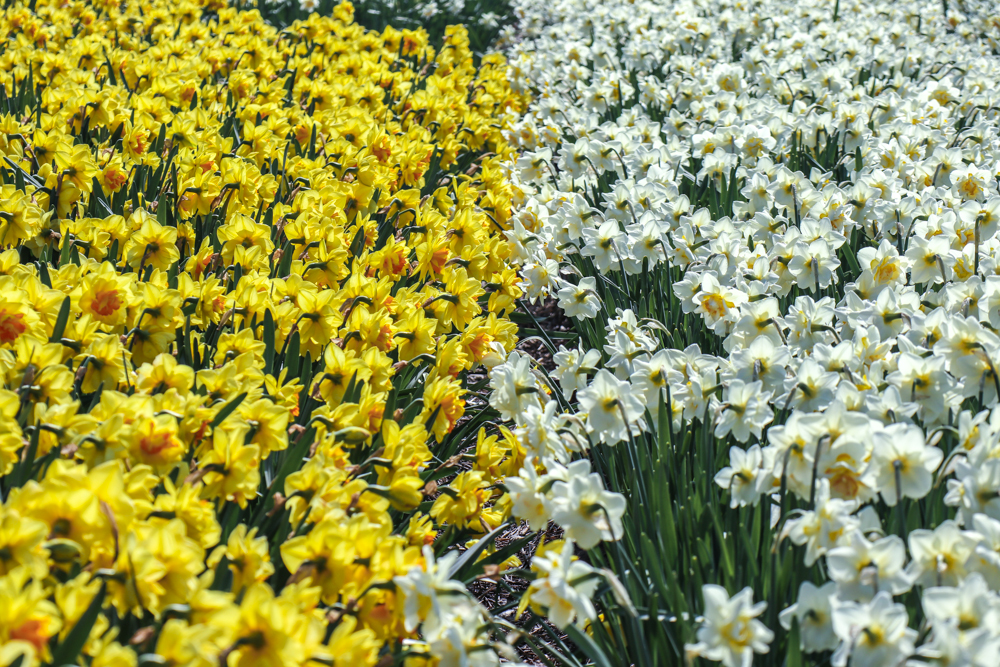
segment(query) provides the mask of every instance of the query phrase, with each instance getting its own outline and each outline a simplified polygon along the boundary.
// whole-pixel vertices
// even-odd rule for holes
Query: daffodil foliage
[[[0,16],[0,245],[0,665],[282,665],[496,664],[496,645],[516,645],[518,638],[470,597],[463,582],[512,567],[523,541],[498,551],[491,540],[507,522],[512,502],[501,482],[524,464],[523,450],[512,433],[484,429],[483,368],[502,361],[517,341],[510,315],[520,294],[506,236],[513,192],[500,164],[513,156],[502,134],[523,101],[507,84],[505,59],[489,55],[474,67],[464,28],[449,28],[439,51],[428,46],[424,31],[367,31],[355,24],[349,2],[281,30],[216,1],[7,3]]]
[[[511,84],[534,98],[511,134],[521,151],[513,169],[520,195],[509,238],[527,299],[552,299],[573,324],[558,332],[542,320],[528,333],[541,336],[555,358],[551,374],[532,368],[518,351],[490,371],[493,406],[526,436],[529,465],[507,482],[517,514],[539,525],[554,519],[590,554],[589,564],[616,572],[627,595],[604,596],[577,576],[577,586],[531,595],[531,604],[551,610],[597,595],[597,605],[577,604],[574,642],[598,665],[820,665],[872,667],[926,664],[980,666],[1000,664],[1000,336],[1000,88],[1000,19],[995,2],[685,1],[517,0],[523,39],[511,54]],[[552,494],[563,482],[587,499],[570,520]],[[591,474],[603,482],[586,495]]]
[[[479,57],[492,50],[502,49],[515,34],[512,24],[514,18],[509,0],[360,0],[354,3],[356,22],[367,28],[380,31],[389,26],[399,29],[423,30],[427,32],[429,44],[437,48],[443,43],[449,25],[463,24],[468,32],[469,46],[475,57]],[[285,26],[297,19],[304,19],[312,13],[329,14],[337,3],[335,0],[233,0],[230,5],[245,9],[257,8],[265,20],[275,25]]]

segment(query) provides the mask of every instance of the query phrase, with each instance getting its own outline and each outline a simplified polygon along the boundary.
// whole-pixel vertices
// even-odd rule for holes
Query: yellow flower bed
[[[512,193],[499,164],[511,154],[501,132],[523,101],[508,89],[503,58],[489,55],[475,68],[463,28],[452,28],[436,54],[421,31],[368,32],[354,24],[350,3],[281,31],[219,2],[35,2],[4,9],[0,24],[7,46],[0,59],[0,245],[0,491],[0,664],[185,665],[365,665],[427,648],[399,641],[417,637],[391,581],[425,562],[424,545],[460,544],[500,525],[509,515],[510,498],[495,483],[519,468],[523,455],[513,437],[480,432],[475,454],[462,456],[455,428],[475,436],[479,423],[464,424],[470,369],[503,358],[515,343],[516,327],[506,318],[519,295],[505,237]],[[434,481],[459,471],[461,458],[473,460],[449,487]]]

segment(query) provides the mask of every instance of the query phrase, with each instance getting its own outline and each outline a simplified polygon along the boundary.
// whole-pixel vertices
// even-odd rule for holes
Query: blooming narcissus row
[[[514,156],[502,133],[524,102],[506,83],[505,60],[492,54],[475,67],[464,28],[450,27],[436,52],[422,30],[367,31],[355,24],[350,3],[281,30],[221,2],[38,2],[9,4],[0,15],[6,47],[0,63],[0,434],[0,664],[241,665],[496,664],[514,642],[462,584],[491,567],[503,571],[519,561],[491,546],[460,563],[455,549],[505,524],[515,501],[502,482],[520,476],[525,449],[513,432],[482,428],[470,371],[498,364],[515,348],[517,329],[508,317],[521,293],[506,237],[513,193],[501,164]],[[538,596],[548,608],[569,595],[570,608],[557,608],[560,624],[592,613],[570,584],[586,566],[555,557],[541,565]],[[551,490],[553,504],[586,542],[596,537],[574,514],[574,502],[600,497],[599,485],[583,474],[584,485],[564,474]]]
[[[708,428],[730,465],[709,471],[735,508],[766,503],[780,548],[791,541],[801,571],[818,564],[819,580],[802,582],[797,603],[778,612],[770,629],[760,620],[769,591],[705,585],[697,640],[687,645],[688,656],[749,666],[783,628],[798,638],[801,650],[836,665],[995,664],[1000,660],[1000,409],[1000,234],[1000,112],[997,108],[1000,26],[995,7],[931,2],[846,3],[686,1],[675,3],[522,0],[516,4],[524,39],[511,56],[511,85],[535,95],[527,113],[509,135],[523,152],[510,166],[520,194],[508,239],[527,299],[553,298],[581,335],[581,345],[554,350],[555,369],[538,388],[519,352],[491,370],[492,404],[518,427],[539,465],[508,481],[517,514],[538,525],[560,512],[560,501],[545,495],[568,483],[604,518],[574,538],[591,546],[621,528],[612,491],[585,482],[589,468],[563,482],[576,457],[598,446],[622,447],[655,428],[679,434]]]

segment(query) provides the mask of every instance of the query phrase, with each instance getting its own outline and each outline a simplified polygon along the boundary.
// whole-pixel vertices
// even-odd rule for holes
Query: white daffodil
[[[985,632],[994,636],[994,641],[1000,642],[997,632],[1000,621],[1000,599],[995,592],[990,591],[982,575],[978,573],[972,573],[957,586],[928,587],[923,593],[922,604],[925,614],[933,627],[949,624],[956,626],[962,636],[962,645],[971,643],[969,635],[976,635]],[[1000,643],[995,646],[1000,650]]]
[[[517,421],[521,424],[514,432],[525,451],[528,459],[535,458],[542,460],[554,460],[565,463],[569,456],[569,450],[560,432],[564,421],[562,416],[556,414],[557,406],[556,401],[550,401],[540,410],[537,405],[529,405],[524,413],[518,417]]]
[[[821,478],[816,485],[815,498],[815,510],[806,511],[786,523],[787,536],[797,545],[806,545],[805,563],[808,568],[821,556],[837,545],[846,534],[860,526],[859,520],[852,515],[858,509],[859,503],[853,500],[843,500],[830,497],[829,481]]]
[[[717,333],[723,333],[728,324],[735,321],[739,313],[739,307],[747,298],[743,293],[723,286],[713,272],[708,272],[703,277],[700,284],[700,290],[693,298],[695,305],[694,312],[703,316],[707,326]]]
[[[622,254],[628,246],[626,237],[615,220],[607,220],[598,228],[587,228],[583,230],[584,244],[581,254],[592,259],[595,267],[600,273],[606,273],[614,267],[618,267],[623,258]]]
[[[714,480],[721,488],[730,490],[732,507],[756,505],[762,493],[770,491],[773,486],[773,450],[761,450],[760,445],[753,445],[748,451],[735,446],[730,449],[730,464],[717,473]]]
[[[525,278],[521,285],[525,292],[525,297],[534,304],[539,299],[547,296],[550,290],[555,288],[558,284],[559,270],[558,262],[552,259],[538,258],[538,262],[526,265],[523,270]]]
[[[873,444],[870,462],[866,475],[872,480],[869,485],[880,490],[883,499],[887,505],[894,506],[902,498],[922,498],[930,491],[933,481],[933,475],[944,457],[940,449],[926,444],[923,432],[920,428],[910,424],[892,424],[871,434]]]
[[[550,519],[550,502],[545,489],[553,481],[547,476],[539,476],[533,464],[529,464],[522,467],[516,477],[507,477],[505,483],[512,501],[512,513],[517,517],[528,522],[531,529],[537,531],[544,527]]]
[[[601,301],[596,290],[596,279],[592,277],[586,277],[581,279],[576,286],[566,282],[558,291],[558,304],[568,317],[572,317],[584,319],[590,319],[596,317],[601,307]]]
[[[963,531],[953,520],[944,522],[934,530],[918,529],[911,532],[908,537],[908,544],[911,560],[906,572],[917,584],[923,586],[955,585],[966,576],[969,559],[979,541],[977,534],[969,531]]]
[[[726,667],[746,667],[752,663],[754,653],[766,654],[775,635],[758,618],[768,605],[764,602],[753,603],[753,591],[748,586],[731,598],[723,587],[715,585],[706,585],[701,588],[705,607],[697,634],[697,643],[686,645],[685,650],[689,655],[702,657],[708,660],[719,661]]]
[[[468,595],[462,582],[451,580],[449,574],[452,566],[459,556],[459,552],[452,551],[436,561],[431,546],[423,546],[423,565],[411,567],[407,574],[396,576],[393,580],[403,600],[404,624],[409,632],[423,623],[426,628],[437,627],[446,622],[451,615],[448,611],[456,596],[461,597]]]
[[[838,596],[844,600],[867,601],[880,591],[888,591],[895,596],[910,590],[912,583],[904,568],[906,559],[906,547],[898,536],[892,535],[881,538],[873,542],[869,541],[860,530],[853,530],[841,544],[829,550],[826,555],[826,564],[830,578],[836,583]]]
[[[954,191],[964,200],[982,200],[986,195],[988,190],[992,190],[991,185],[995,183],[991,172],[973,165],[969,165],[950,172],[950,179]]]
[[[564,530],[567,539],[572,539],[584,549],[591,549],[601,541],[613,541],[623,537],[622,518],[627,503],[623,495],[605,490],[600,474],[590,472],[590,464],[587,459],[571,462],[565,469],[565,479],[557,481],[553,484],[549,495],[552,509],[552,520]]]
[[[594,434],[609,444],[615,444],[628,438],[633,424],[639,424],[644,412],[642,401],[632,389],[629,383],[617,379],[607,370],[601,369],[586,388],[577,392],[579,403],[586,415],[587,432]]]
[[[601,358],[600,351],[592,349],[586,350],[581,346],[577,349],[567,350],[561,346],[558,352],[554,355],[553,360],[556,366],[555,370],[551,372],[552,376],[559,381],[564,397],[568,399],[578,390],[586,386],[588,374],[595,374]]]
[[[979,541],[966,565],[967,569],[982,574],[988,585],[994,591],[1000,590],[1000,521],[982,514],[975,514],[971,520],[971,527],[979,537]]]
[[[908,615],[904,606],[893,602],[891,595],[884,591],[877,594],[870,602],[862,603],[847,601],[836,601],[832,608],[832,619],[833,631],[841,642],[831,659],[833,667],[883,667],[900,665],[903,660],[914,653],[917,632],[907,627]]]
[[[835,583],[829,582],[818,588],[809,582],[804,582],[800,585],[796,603],[785,609],[779,615],[779,623],[787,630],[791,629],[793,617],[798,621],[801,650],[810,653],[836,649],[839,642],[833,630],[832,619],[832,601],[835,596]]]
[[[657,420],[660,407],[665,403],[667,397],[666,392],[669,384],[678,382],[680,378],[680,373],[674,369],[669,355],[666,350],[660,350],[650,357],[636,359],[634,366],[634,370],[630,378],[632,389],[640,396],[653,421]]]
[[[531,371],[531,358],[513,350],[505,363],[497,365],[489,371],[490,385],[493,391],[490,397],[490,405],[497,409],[505,420],[513,420],[526,411],[529,405],[540,406],[539,394],[541,390],[537,379]]]
[[[833,250],[825,239],[820,238],[807,243],[798,243],[793,249],[793,257],[787,268],[794,277],[798,287],[804,291],[817,291],[830,285],[837,278],[836,269],[841,265]]]
[[[772,395],[776,392],[783,392],[787,373],[787,367],[791,359],[791,355],[787,347],[768,335],[759,335],[741,349],[734,350],[731,356],[732,367],[738,379],[745,383],[751,383],[760,381],[762,389]],[[763,330],[776,330],[777,324],[769,325],[764,322]],[[758,328],[760,323],[754,321],[754,328]]]
[[[734,437],[741,442],[747,442],[751,434],[759,440],[763,428],[772,420],[773,412],[768,404],[770,393],[762,391],[761,381],[746,383],[738,379],[734,379],[724,388],[722,410],[714,431],[716,438],[722,438],[731,432]]]
[[[959,507],[956,519],[960,524],[969,525],[974,515],[983,513],[995,519],[1000,519],[1000,459],[988,458],[973,465],[962,459],[956,460],[953,466],[955,478],[947,481],[948,492],[944,499],[946,505]]]
[[[562,629],[574,622],[582,626],[584,622],[596,619],[597,613],[591,599],[601,581],[601,576],[595,569],[585,562],[573,558],[574,542],[568,538],[559,552],[551,550],[532,561],[532,567],[539,575],[530,585],[525,595],[531,602],[545,608],[548,619],[558,628]]]
[[[482,607],[470,605],[449,618],[447,622],[426,632],[425,637],[431,653],[440,667],[498,667],[501,661],[490,644],[489,634],[484,631],[485,620]]]

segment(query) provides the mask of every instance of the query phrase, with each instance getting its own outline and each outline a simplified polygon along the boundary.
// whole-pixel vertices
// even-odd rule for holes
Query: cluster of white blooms
[[[833,650],[832,665],[898,665],[909,659],[967,665],[1000,665],[1000,373],[1000,56],[1000,16],[919,0],[886,3],[767,1],[752,6],[718,0],[606,2],[602,0],[520,0],[516,5],[524,37],[512,56],[511,81],[536,100],[510,137],[523,151],[511,170],[524,195],[509,236],[528,299],[550,298],[600,345],[559,350],[550,385],[517,353],[491,371],[492,405],[517,426],[530,462],[510,486],[516,514],[538,526],[552,518],[583,546],[614,538],[624,502],[616,502],[584,462],[570,459],[596,441],[615,445],[666,422],[676,431],[695,420],[737,443],[715,481],[730,492],[733,506],[778,503],[779,489],[794,494],[803,510],[780,517],[782,537],[801,547],[805,566],[821,561],[829,582],[803,583],[798,602],[779,615],[786,629],[796,618],[803,651]],[[760,621],[749,589],[730,599],[723,589],[706,585],[704,624],[689,652],[730,665],[748,665],[774,636]],[[885,533],[886,508],[928,497],[936,488],[953,518],[898,536]],[[897,597],[917,588],[925,620],[919,639]]]
[[[406,574],[393,579],[403,603],[404,626],[408,632],[420,627],[422,639],[403,640],[409,646],[419,646],[421,650],[433,654],[438,665],[460,667],[495,667],[500,664],[500,654],[510,661],[516,660],[516,655],[506,642],[492,642],[489,630],[492,620],[486,609],[470,595],[465,585],[450,578],[460,554],[452,550],[436,561],[430,545],[423,548],[425,565],[412,567]]]
[[[491,390],[490,403],[504,419],[515,422],[514,434],[526,451],[525,461],[517,477],[509,477],[505,482],[513,502],[513,513],[528,522],[533,530],[539,530],[552,520],[565,531],[565,537],[588,550],[603,540],[616,540],[622,536],[621,520],[626,504],[623,496],[605,490],[601,476],[592,470],[588,459],[570,460],[574,453],[590,448],[589,423],[598,413],[592,409],[586,424],[573,411],[559,411],[560,403],[551,396],[547,376],[532,367],[531,358],[514,350],[505,361],[494,366],[489,372]],[[613,416],[623,411],[627,415],[636,416],[632,407],[623,405],[601,412],[620,422],[622,418]],[[621,382],[605,371],[603,376],[615,386]],[[581,391],[581,402],[585,392],[598,387],[596,380],[587,390]],[[595,395],[592,400],[601,401],[600,397]]]
[[[546,374],[532,366],[532,358],[515,351],[504,361],[497,360],[489,371],[491,393],[489,401],[504,419],[515,424],[514,434],[526,452],[524,462],[517,476],[506,477],[505,484],[512,501],[512,514],[528,523],[532,530],[540,530],[552,522],[563,530],[565,540],[560,552],[540,550],[532,557],[531,568],[536,576],[522,600],[521,610],[530,605],[543,611],[550,621],[561,629],[574,622],[581,627],[598,618],[591,599],[601,577],[611,585],[617,599],[630,608],[628,596],[612,572],[596,570],[573,556],[574,548],[591,549],[603,541],[615,541],[623,536],[622,519],[627,504],[624,496],[606,490],[600,474],[591,471],[591,462],[585,458],[572,459],[573,455],[591,448],[590,425],[599,412],[592,410],[587,415],[587,424],[563,402],[551,395],[555,388]],[[600,412],[620,424],[625,423],[619,413],[635,419],[637,406],[625,404]],[[596,381],[580,392],[581,402],[589,399],[598,404],[602,399],[597,393],[601,385]],[[622,383],[605,370],[598,374],[614,387]],[[572,379],[563,379],[563,392],[572,392]],[[595,353],[585,358],[595,361],[600,357]]]

